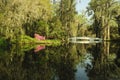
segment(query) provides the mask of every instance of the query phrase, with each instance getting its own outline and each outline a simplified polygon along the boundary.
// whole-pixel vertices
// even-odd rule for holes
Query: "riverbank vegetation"
[[[88,7],[87,12],[90,15],[92,15],[92,18],[88,20],[85,16],[87,14],[78,14],[78,13],[75,8],[77,1],[75,0],[0,0],[0,37],[3,38],[9,42],[11,43],[12,41],[17,42],[22,42],[26,43],[31,42],[36,42],[34,38],[34,34],[36,33],[46,37],[47,40],[48,38],[48,41],[39,41],[39,42],[44,43],[51,43],[55,41],[49,41],[52,40],[56,39],[62,41],[60,42],[65,42],[67,41],[69,37],[76,36],[90,36],[99,37],[103,39],[104,40],[114,40],[112,39],[118,40],[120,37],[120,1],[118,0],[103,0],[99,1],[95,0],[91,0]],[[23,35],[24,35],[30,38],[27,39],[24,39],[24,42],[21,36]],[[3,42],[0,40],[1,43],[0,44]]]

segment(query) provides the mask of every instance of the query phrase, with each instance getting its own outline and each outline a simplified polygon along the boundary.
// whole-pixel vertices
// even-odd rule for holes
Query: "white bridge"
[[[71,37],[70,39],[69,37],[69,42],[76,43],[98,43],[102,42],[102,39],[101,38],[97,38],[85,37]]]

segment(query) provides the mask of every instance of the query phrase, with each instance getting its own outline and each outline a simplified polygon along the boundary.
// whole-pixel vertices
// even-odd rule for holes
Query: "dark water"
[[[106,42],[108,43],[92,44],[74,44],[59,46],[53,47],[55,46],[49,46],[41,45],[43,46],[38,45],[35,47],[32,46],[34,45],[27,45],[29,46],[23,45],[24,46],[17,45],[13,45],[7,49],[3,48],[0,48],[0,80],[120,80],[120,44],[118,43],[112,43]]]

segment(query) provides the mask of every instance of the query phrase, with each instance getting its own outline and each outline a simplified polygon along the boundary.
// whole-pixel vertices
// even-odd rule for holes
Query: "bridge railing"
[[[78,43],[84,43],[82,42],[89,43],[95,43],[102,42],[102,39],[101,38],[97,38],[85,37],[73,37],[69,38],[70,43],[71,42]],[[79,40],[80,40],[80,41],[79,42]]]

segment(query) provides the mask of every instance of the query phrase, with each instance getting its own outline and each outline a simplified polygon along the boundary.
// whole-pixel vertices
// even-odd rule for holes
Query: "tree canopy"
[[[92,15],[93,24],[91,23],[90,25],[88,20],[86,17],[86,13],[80,14],[77,13],[76,8],[76,0],[0,0],[0,36],[10,40],[19,39],[19,38],[21,35],[25,35],[29,36],[34,37],[34,34],[37,33],[44,36],[49,39],[57,39],[66,40],[70,37],[75,36],[92,36],[96,34],[96,37],[99,37],[105,40],[110,40],[110,36],[113,39],[119,37],[120,29],[119,25],[120,7],[120,1],[118,0],[100,0],[102,1],[96,0],[91,0],[87,9],[87,13],[88,11],[89,15]]]

